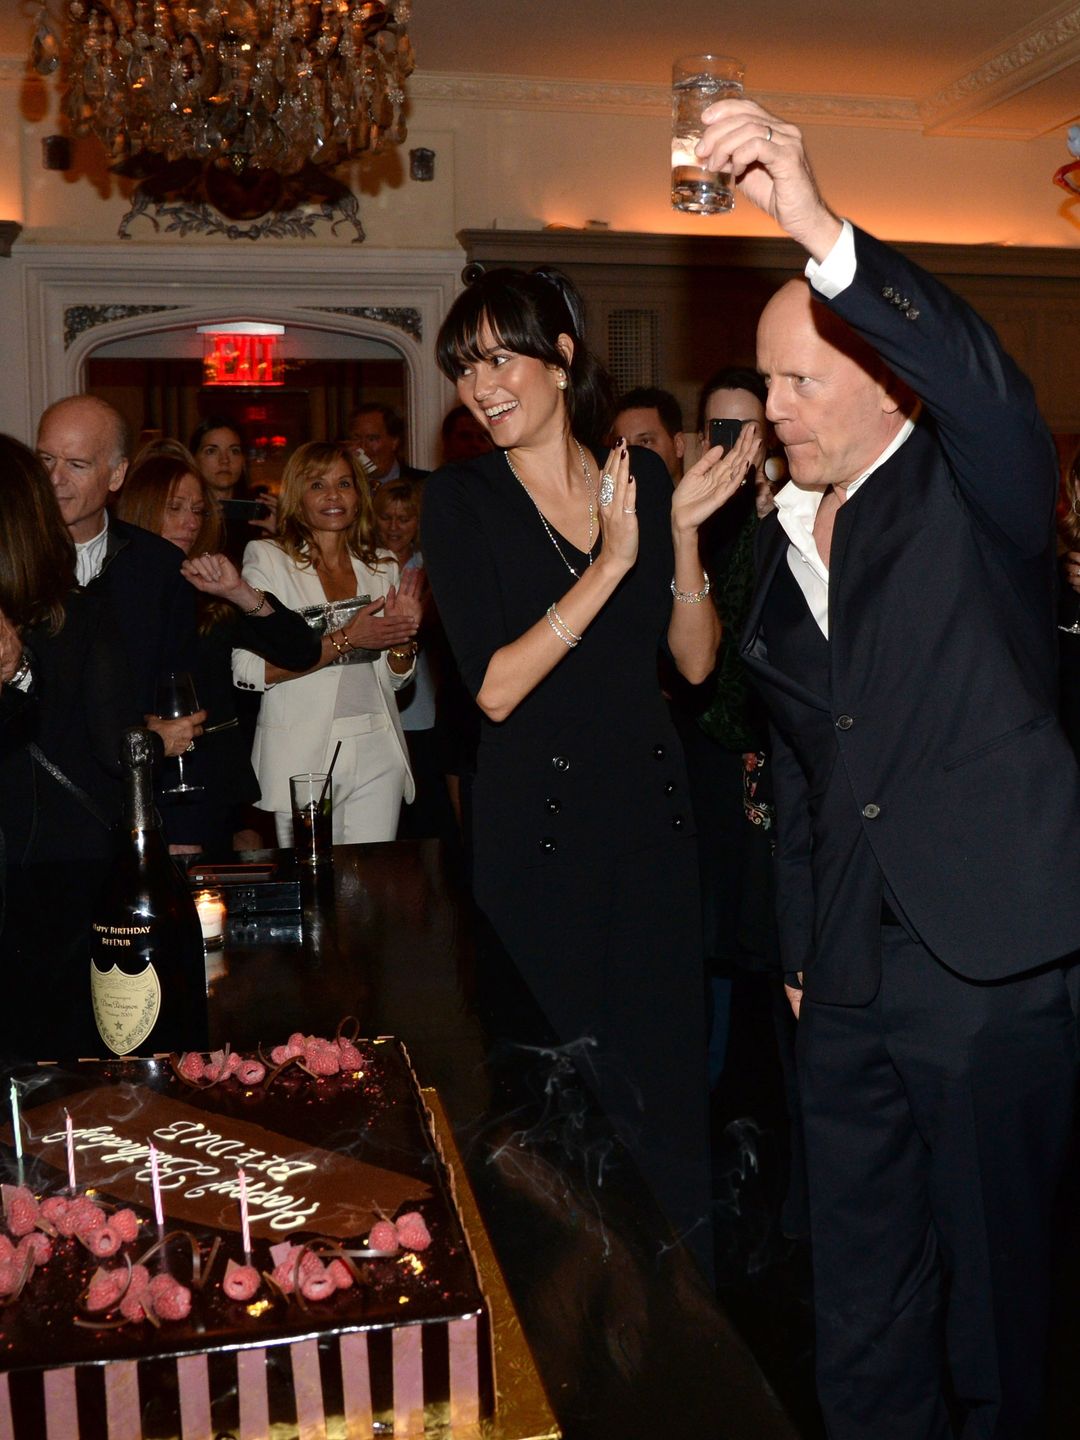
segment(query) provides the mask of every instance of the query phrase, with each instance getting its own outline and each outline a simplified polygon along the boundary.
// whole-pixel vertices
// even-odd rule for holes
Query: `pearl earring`
[[[560,373],[556,381],[557,388],[561,390],[566,390],[568,383],[566,376]]]

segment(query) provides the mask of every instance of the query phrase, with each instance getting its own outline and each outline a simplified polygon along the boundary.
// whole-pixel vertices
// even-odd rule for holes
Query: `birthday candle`
[[[238,1171],[239,1185],[239,1200],[242,1231],[242,1240],[245,1258],[249,1257],[251,1252],[246,1177],[244,1170],[240,1167]]]
[[[21,1131],[21,1124],[17,1088],[13,1078],[10,1083],[10,1098],[16,1158],[21,1168],[23,1160],[23,1147]]]
[[[158,1163],[158,1152],[153,1142],[149,1142],[149,1153],[155,1217],[156,1223],[159,1228],[163,1228],[163,1215],[160,1186],[160,1181]]]
[[[66,1126],[66,1141],[68,1170],[69,1188],[74,1196],[76,1190],[73,1127],[72,1120],[69,1112],[65,1108]]]

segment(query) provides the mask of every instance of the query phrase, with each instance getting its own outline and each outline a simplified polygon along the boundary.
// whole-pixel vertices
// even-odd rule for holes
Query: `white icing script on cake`
[[[23,1105],[24,1150],[67,1177],[66,1114],[71,1112],[77,1189],[101,1191],[126,1204],[135,1203],[153,1212],[149,1141],[157,1147],[160,1187],[167,1222],[208,1226],[229,1231],[240,1230],[238,1168],[245,1169],[251,1233],[270,1236],[306,1227],[339,1239],[366,1235],[376,1219],[428,1198],[431,1190],[425,1181],[276,1133],[246,1119],[222,1116],[143,1085],[97,1085],[36,1106]],[[318,1134],[319,1108],[298,1104],[297,1121],[313,1136]],[[11,1124],[0,1128],[0,1139],[11,1144]],[[290,1113],[287,1100],[275,1113]],[[363,1100],[356,1096],[358,1122]]]
[[[163,1194],[182,1189],[189,1201],[214,1194],[237,1199],[241,1190],[235,1169],[243,1168],[247,1176],[247,1197],[251,1224],[264,1217],[274,1231],[286,1232],[297,1228],[318,1213],[321,1203],[283,1192],[280,1182],[272,1188],[252,1175],[263,1171],[271,1181],[288,1182],[296,1176],[317,1171],[315,1163],[246,1147],[241,1141],[229,1140],[196,1121],[175,1121],[152,1132],[158,1152],[159,1185]],[[76,1155],[97,1151],[104,1165],[136,1166],[134,1180],[150,1186],[149,1143],[140,1143],[117,1134],[110,1125],[72,1129]],[[215,1157],[226,1155],[236,1168],[227,1174],[220,1167],[169,1153],[165,1145],[189,1145]],[[43,1145],[66,1144],[66,1129],[41,1137]]]

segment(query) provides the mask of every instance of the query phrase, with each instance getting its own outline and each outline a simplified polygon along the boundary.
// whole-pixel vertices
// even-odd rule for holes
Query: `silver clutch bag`
[[[335,632],[348,625],[360,610],[371,603],[371,595],[360,595],[349,598],[300,607],[297,612],[320,637],[329,632]],[[357,648],[334,660],[333,664],[371,663],[378,659],[381,651]]]

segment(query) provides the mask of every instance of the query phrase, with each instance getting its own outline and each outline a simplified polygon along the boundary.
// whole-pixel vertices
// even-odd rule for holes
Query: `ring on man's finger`
[[[764,138],[767,143],[771,142],[773,134],[772,126],[767,126]]]

